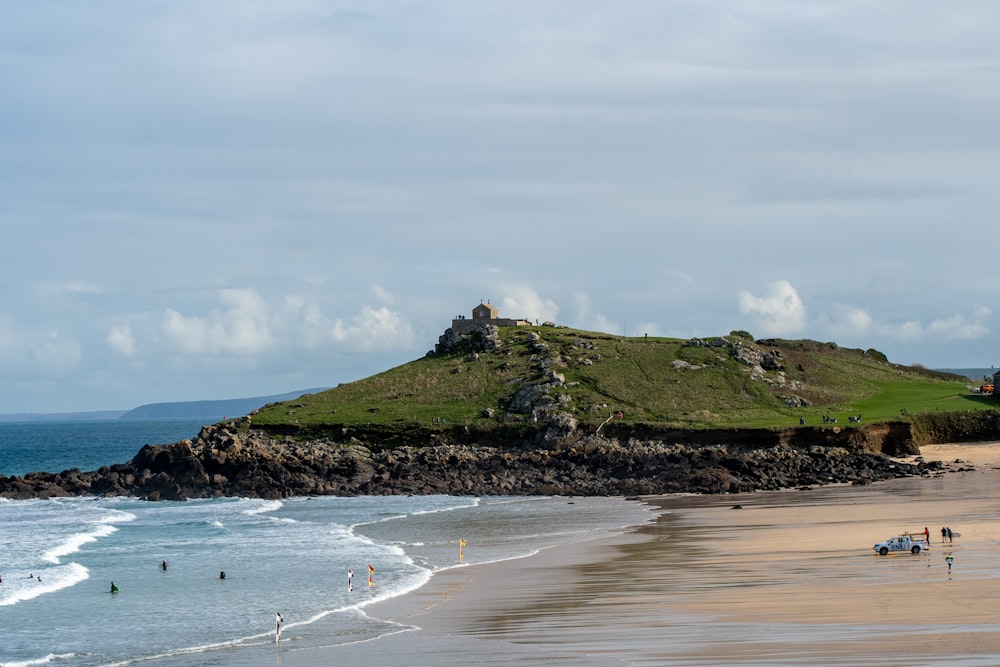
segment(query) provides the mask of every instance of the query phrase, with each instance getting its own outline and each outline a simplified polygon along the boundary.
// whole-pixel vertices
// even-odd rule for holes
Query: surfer
[[[348,591],[351,592],[353,591],[352,585],[354,573],[350,568],[348,571]]]
[[[223,571],[220,571],[219,578],[221,580],[227,579],[226,578],[226,573],[223,569]]]
[[[116,584],[112,581],[111,580],[110,589],[110,593],[118,593],[119,589]]]
[[[276,612],[275,638],[275,641],[278,642],[280,638],[281,631],[284,620],[283,616],[280,612]]]
[[[166,561],[164,559],[161,563],[161,567],[162,571],[167,571],[168,567],[168,565]]]

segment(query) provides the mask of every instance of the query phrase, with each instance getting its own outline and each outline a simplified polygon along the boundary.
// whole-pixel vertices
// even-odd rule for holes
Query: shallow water
[[[298,646],[367,640],[400,630],[396,625],[369,618],[360,611],[371,602],[404,593],[425,584],[433,572],[447,568],[524,556],[549,545],[582,539],[648,517],[647,508],[615,499],[429,497],[298,498],[281,501],[226,499],[152,503],[131,498],[0,501],[0,625],[9,639],[0,648],[0,665],[54,664],[84,667],[135,662],[140,659],[216,652],[222,648],[273,643],[275,612],[286,618],[281,640]],[[353,591],[348,591],[347,569],[354,570]],[[108,593],[113,580],[121,592]],[[369,586],[369,564],[375,569]]]

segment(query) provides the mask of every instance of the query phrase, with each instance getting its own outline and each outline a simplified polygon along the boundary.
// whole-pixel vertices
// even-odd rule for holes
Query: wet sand
[[[618,536],[544,551],[529,558],[460,568],[437,574],[422,590],[365,609],[370,616],[399,623],[400,633],[369,642],[305,650],[283,647],[278,653],[220,657],[218,664],[292,667],[322,665],[701,665],[945,665],[968,667],[1000,663],[1000,443],[932,446],[922,450],[926,460],[967,461],[965,471],[872,484],[725,496],[669,496],[643,499],[663,509],[656,521]],[[932,541],[929,553],[877,556],[871,545],[901,532],[922,530],[929,528]],[[941,526],[949,526],[961,535],[942,545]],[[944,555],[954,553],[954,570],[949,574]]]
[[[727,496],[649,498],[664,510],[657,522],[620,537],[548,551],[531,558],[446,572],[415,594],[368,610],[372,615],[419,626],[423,635],[471,638],[574,654],[592,664],[669,665],[939,665],[1000,665],[1000,444],[928,446],[921,451],[927,460],[966,461],[974,470],[874,484]],[[897,533],[930,529],[932,548],[927,554],[876,556],[871,545]],[[941,526],[949,526],[961,535],[942,545]],[[944,554],[954,553],[954,569],[949,575]]]

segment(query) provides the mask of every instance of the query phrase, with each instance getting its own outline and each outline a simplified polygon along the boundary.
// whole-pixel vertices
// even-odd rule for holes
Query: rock
[[[131,461],[90,472],[35,473],[13,478],[0,477],[0,497],[39,498],[75,495],[128,495],[155,500],[233,496],[280,498],[296,495],[331,494],[346,496],[439,493],[486,495],[560,494],[565,495],[640,495],[684,492],[729,493],[782,488],[802,488],[834,482],[860,484],[901,476],[926,475],[944,470],[940,462],[899,463],[882,454],[882,449],[905,447],[903,435],[890,428],[852,429],[841,435],[822,429],[801,429],[790,433],[788,440],[751,445],[732,432],[721,441],[670,442],[655,432],[647,436],[604,437],[582,432],[572,413],[557,409],[560,399],[549,394],[552,385],[525,385],[525,404],[543,420],[518,443],[456,445],[443,441],[471,437],[460,428],[437,430],[424,446],[395,446],[365,442],[368,437],[360,427],[336,434],[339,439],[292,440],[245,427],[206,427],[194,441],[143,447]]]

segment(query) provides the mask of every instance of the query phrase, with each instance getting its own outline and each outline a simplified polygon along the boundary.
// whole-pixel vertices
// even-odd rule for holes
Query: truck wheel
[[[921,547],[914,545],[911,549],[911,553],[914,554],[919,554],[921,549],[919,548]]]
[[[883,556],[887,555],[888,553],[888,549],[887,547],[883,547],[879,550],[879,554]]]

